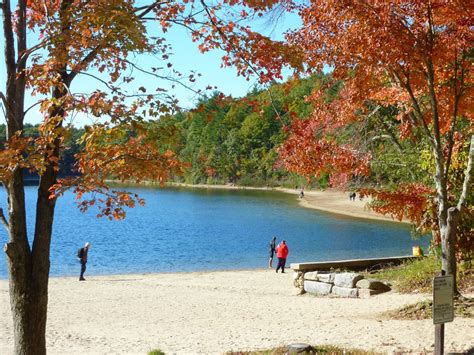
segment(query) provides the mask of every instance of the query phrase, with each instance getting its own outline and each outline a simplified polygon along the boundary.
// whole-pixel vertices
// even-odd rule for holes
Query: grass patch
[[[156,350],[153,350],[149,352],[148,351],[148,355],[164,355],[166,354],[162,351],[158,349],[154,349]]]
[[[432,319],[432,300],[426,300],[410,305],[408,305],[396,310],[386,312],[382,314],[383,319],[384,318],[402,320],[411,320]],[[469,298],[462,297],[454,299],[454,313],[455,317],[474,318],[474,298]]]
[[[433,277],[439,275],[441,268],[441,261],[437,258],[433,256],[422,258],[406,262],[398,266],[383,269],[374,273],[370,273],[367,277],[387,282],[391,284],[398,292],[405,293],[411,293],[415,292],[428,293],[432,293],[432,281]],[[474,273],[470,263],[458,265],[458,277],[457,275],[458,288],[461,293],[466,290],[471,289],[474,285]]]
[[[432,284],[432,278],[437,275],[438,275],[441,268],[441,262],[434,257],[427,257],[405,262],[398,266],[386,268],[370,275],[369,277],[390,283],[393,286],[401,293],[422,292],[431,292]]]
[[[417,259],[403,263],[402,265],[383,269],[374,273],[369,273],[366,277],[380,280],[388,283],[399,292],[404,293],[432,293],[432,281],[433,277],[439,275],[441,267],[441,261],[437,258],[433,256]],[[432,300],[426,300],[414,304],[408,305],[396,310],[386,312],[382,314],[382,318],[405,320],[409,320],[432,319]],[[458,289],[461,293],[473,288],[474,284],[474,273],[471,263],[458,264],[457,283]],[[462,297],[454,299],[454,311],[455,317],[474,318],[474,299]]]
[[[352,355],[377,355],[381,354],[372,351],[368,351],[357,349],[352,349],[342,348],[334,346],[328,345],[323,346],[313,346],[313,351],[300,354],[308,354],[335,355],[339,354]],[[267,350],[251,351],[226,352],[226,355],[286,355],[288,352],[288,347],[279,347]]]

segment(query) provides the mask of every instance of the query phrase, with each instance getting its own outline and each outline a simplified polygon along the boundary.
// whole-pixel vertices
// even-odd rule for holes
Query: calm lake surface
[[[74,195],[68,194],[58,200],[51,251],[51,275],[78,275],[79,267],[76,257],[77,249],[87,241],[92,244],[86,275],[241,269],[266,267],[268,259],[268,243],[273,235],[286,240],[290,251],[287,263],[324,260],[407,255],[411,254],[412,246],[421,242],[412,239],[408,225],[394,223],[363,220],[334,215],[300,207],[296,195],[267,191],[195,189],[183,188],[128,188],[146,199],[146,206],[128,210],[126,219],[122,221],[112,221],[96,218],[97,211],[93,209],[85,214],[76,209]],[[33,231],[36,186],[26,187],[29,224],[29,234]],[[7,278],[5,257],[3,253],[0,259],[0,278]],[[0,190],[0,206],[6,210],[5,190]],[[3,227],[0,232],[0,245],[4,244],[8,237]],[[420,243],[427,246],[427,239]]]

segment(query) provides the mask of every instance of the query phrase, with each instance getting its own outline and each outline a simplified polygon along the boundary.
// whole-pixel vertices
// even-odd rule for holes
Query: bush
[[[263,187],[265,187],[270,185],[270,181],[261,178],[249,176],[245,176],[238,180],[237,184],[240,186]]]
[[[384,269],[369,276],[373,278],[386,281],[392,284],[399,292],[408,293],[417,291],[430,293],[432,286],[432,278],[438,275],[441,268],[441,261],[437,258],[433,256],[421,258],[406,262],[398,266]]]
[[[158,349],[155,349],[149,352],[148,351],[148,355],[165,355],[165,353]]]
[[[432,293],[432,278],[440,274],[441,266],[441,261],[439,257],[433,256],[421,258],[406,262],[398,266],[384,269],[369,276],[373,278],[386,281],[392,284],[401,293],[419,292]],[[471,267],[471,261],[458,264],[457,272],[457,286],[459,291],[462,292],[471,288],[474,286],[474,273]]]

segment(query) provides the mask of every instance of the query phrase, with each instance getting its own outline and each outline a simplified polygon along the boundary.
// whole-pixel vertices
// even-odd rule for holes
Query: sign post
[[[453,275],[446,275],[444,276],[438,276],[433,278],[433,322],[435,325],[435,355],[444,355],[444,323],[453,321],[454,317],[453,296]]]

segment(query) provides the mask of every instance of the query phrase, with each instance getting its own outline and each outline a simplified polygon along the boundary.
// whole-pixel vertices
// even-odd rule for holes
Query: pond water
[[[196,189],[188,188],[132,188],[128,189],[137,193],[146,200],[146,206],[127,210],[127,217],[122,222],[96,218],[96,209],[83,214],[76,208],[73,194],[67,194],[58,201],[56,212],[51,252],[51,276],[78,275],[79,267],[76,257],[77,249],[87,241],[92,244],[89,256],[87,275],[242,269],[266,267],[268,259],[268,244],[273,234],[279,240],[286,239],[290,252],[287,262],[298,262],[409,255],[414,244],[427,245],[428,241],[413,241],[408,225],[351,218],[299,207],[296,196],[272,191]],[[30,186],[26,189],[30,235],[33,230],[36,187]],[[0,257],[0,278],[7,278],[5,256]],[[0,206],[6,210],[5,191],[0,191]],[[7,240],[5,229],[0,230],[0,245]]]

